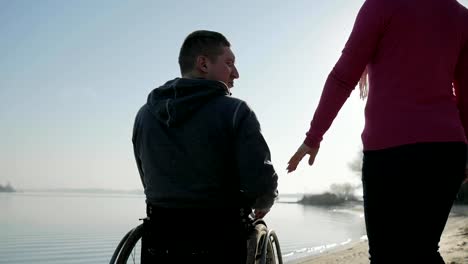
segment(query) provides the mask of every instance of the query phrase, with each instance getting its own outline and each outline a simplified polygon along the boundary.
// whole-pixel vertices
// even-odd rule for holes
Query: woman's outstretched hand
[[[313,164],[317,154],[319,150],[319,148],[313,148],[309,147],[303,143],[298,149],[294,155],[291,158],[288,163],[287,169],[288,173],[293,172],[297,167],[300,162],[306,154],[310,155],[308,163],[311,165]]]

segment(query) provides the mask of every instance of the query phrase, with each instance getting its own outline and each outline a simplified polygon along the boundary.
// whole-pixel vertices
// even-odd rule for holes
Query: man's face
[[[226,84],[228,88],[232,88],[234,85],[234,79],[239,78],[239,74],[235,65],[235,57],[233,53],[229,47],[223,47],[223,53],[217,57],[216,63],[209,60],[207,60],[207,72],[206,79],[220,81]]]

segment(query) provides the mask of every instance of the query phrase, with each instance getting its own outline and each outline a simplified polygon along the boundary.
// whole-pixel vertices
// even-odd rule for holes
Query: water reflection
[[[138,219],[145,216],[144,196],[136,194],[103,194],[81,193],[33,193],[0,193],[0,263],[104,263],[108,261],[114,249],[121,238],[128,230],[140,223]],[[286,262],[295,258],[316,253],[331,246],[358,240],[365,234],[364,220],[362,216],[362,209],[351,207],[323,207],[305,206],[293,203],[277,203],[265,219],[269,227],[275,229],[279,237]]]

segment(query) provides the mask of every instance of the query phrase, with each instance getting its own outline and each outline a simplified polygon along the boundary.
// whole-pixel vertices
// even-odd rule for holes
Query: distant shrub
[[[345,198],[339,197],[338,196],[334,194],[329,192],[326,192],[322,194],[314,194],[304,195],[302,199],[298,201],[298,203],[310,205],[315,205],[328,206],[339,205],[345,202],[346,200]]]
[[[0,192],[15,192],[15,190],[8,182],[8,184],[4,186],[0,184]]]
[[[355,190],[359,188],[360,186],[361,185],[355,186],[351,185],[353,184],[348,183],[344,183],[342,184],[332,184],[330,187],[330,191],[331,193],[336,195],[338,198],[342,198],[347,201],[357,201],[357,199],[355,195],[354,194]]]

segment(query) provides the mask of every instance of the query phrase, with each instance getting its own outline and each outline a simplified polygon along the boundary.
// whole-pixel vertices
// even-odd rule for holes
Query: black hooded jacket
[[[205,208],[249,206],[253,208],[270,208],[277,195],[277,175],[270,161],[269,149],[261,133],[259,123],[254,113],[244,101],[231,97],[225,85],[217,81],[194,79],[176,78],[155,89],[149,94],[147,102],[136,115],[132,140],[136,160],[148,203],[157,206],[169,208]]]

